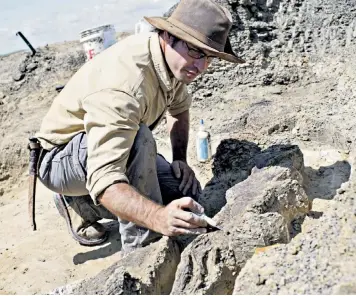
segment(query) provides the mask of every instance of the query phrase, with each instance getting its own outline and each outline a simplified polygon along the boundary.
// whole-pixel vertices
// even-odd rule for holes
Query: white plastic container
[[[210,136],[209,132],[205,130],[204,122],[201,118],[199,130],[196,137],[197,158],[199,162],[206,162],[210,160],[211,158],[211,145]]]
[[[149,32],[153,30],[153,28],[148,22],[143,19],[141,19],[137,24],[136,22],[135,29],[135,33],[136,35],[142,33]]]
[[[115,29],[113,25],[104,25],[98,27],[82,31],[80,34],[81,38],[80,41],[83,45],[84,50],[86,54],[87,60],[91,59],[96,55],[103,51],[105,49],[116,43],[116,34]]]

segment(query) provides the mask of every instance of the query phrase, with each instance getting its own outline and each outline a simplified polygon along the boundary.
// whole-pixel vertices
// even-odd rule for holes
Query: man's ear
[[[170,44],[170,38],[171,40],[170,36],[171,37],[166,30],[165,32],[164,30],[163,35],[163,39],[164,39],[166,43]]]
[[[164,31],[163,34],[163,38],[167,44],[169,44],[172,48],[172,46],[174,42],[174,37],[171,35],[166,31]]]

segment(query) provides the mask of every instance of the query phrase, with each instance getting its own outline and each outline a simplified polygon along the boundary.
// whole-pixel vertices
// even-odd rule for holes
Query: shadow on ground
[[[304,171],[308,178],[308,179],[305,185],[305,190],[311,200],[316,198],[330,200],[336,195],[337,191],[343,183],[347,182],[350,178],[351,172],[351,165],[346,161],[339,161],[329,166],[323,166],[316,170],[310,167],[306,167]]]
[[[259,169],[270,166],[286,166],[290,167],[292,159],[295,163],[296,158],[301,160],[297,165],[304,168],[304,184],[305,190],[310,200],[315,198],[332,199],[336,194],[337,189],[345,182],[349,180],[351,172],[351,165],[346,161],[338,161],[331,165],[326,167],[321,167],[316,170],[310,167],[304,167],[304,159],[300,148],[296,145],[273,145],[262,151],[255,143],[244,140],[230,139],[224,139],[219,145],[215,154],[213,164],[213,178],[207,183],[199,200],[204,207],[207,215],[214,216],[219,212],[226,203],[226,191],[235,185],[247,179],[250,175],[253,168],[256,167]]]
[[[80,253],[76,254],[73,258],[73,263],[76,265],[82,264],[88,261],[108,257],[116,253],[121,251],[121,239],[119,231],[119,221],[110,221],[112,222],[101,223],[109,230],[109,236],[108,240],[102,247],[93,249],[89,251],[84,253]]]

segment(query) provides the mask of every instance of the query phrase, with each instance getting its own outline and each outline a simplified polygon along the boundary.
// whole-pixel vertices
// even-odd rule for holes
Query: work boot
[[[73,238],[77,241],[82,245],[87,246],[92,246],[99,245],[105,242],[108,238],[108,234],[103,225],[97,222],[99,218],[96,216],[94,211],[90,208],[90,204],[86,203],[85,197],[64,197],[63,195],[55,193],[53,197],[56,206],[60,214],[66,221],[67,226],[69,231]]]

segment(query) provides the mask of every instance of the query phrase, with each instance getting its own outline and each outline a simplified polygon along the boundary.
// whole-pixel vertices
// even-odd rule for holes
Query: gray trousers
[[[103,218],[110,219],[119,220],[122,245],[123,251],[130,251],[135,248],[146,245],[151,242],[157,240],[161,235],[145,228],[138,226],[131,222],[118,218],[101,205],[95,206],[86,187],[87,163],[87,138],[85,132],[75,136],[69,143],[57,147],[45,153],[39,166],[39,180],[48,188],[52,191],[64,195],[69,207],[74,201],[81,209],[80,214],[85,221],[94,222]],[[160,204],[166,205],[176,199],[183,197],[179,187],[181,181],[174,176],[170,164],[161,155],[157,155],[157,150],[155,141],[151,132],[147,126],[141,124],[133,145],[131,149],[128,161],[126,174],[130,182],[130,185],[136,188],[141,194],[154,201]],[[184,196],[189,196],[196,199],[190,191]]]

